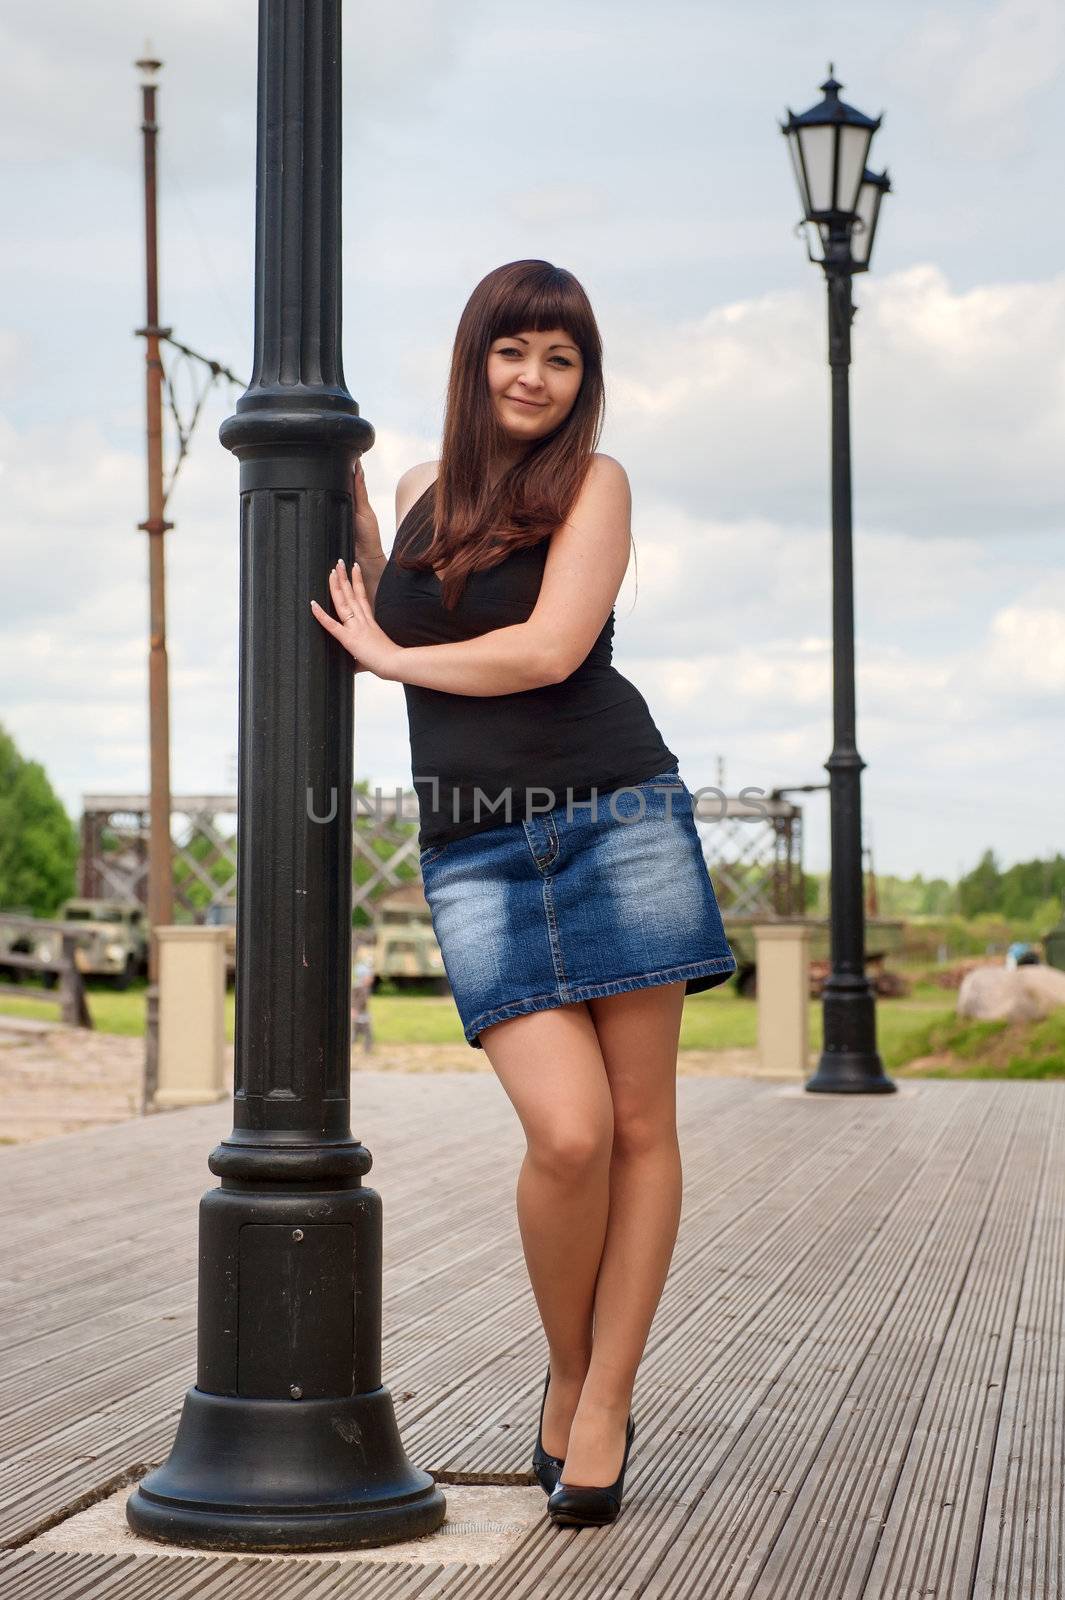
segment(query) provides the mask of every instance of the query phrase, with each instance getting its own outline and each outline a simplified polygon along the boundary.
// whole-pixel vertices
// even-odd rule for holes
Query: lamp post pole
[[[849,385],[853,273],[867,270],[882,196],[889,189],[888,176],[871,173],[864,164],[878,123],[841,100],[831,67],[821,103],[799,116],[792,113],[781,129],[788,137],[808,233],[822,253],[808,252],[824,269],[828,303],[828,351],[831,379],[831,486],[833,610],[833,750],[824,764],[829,774],[831,854],[830,908],[831,972],[822,990],[823,1046],[816,1071],[804,1087],[812,1093],[891,1093],[897,1087],[887,1076],[877,1049],[875,994],[866,972],[860,777],[864,765],[856,743],[853,547]]]
[[[866,972],[862,863],[861,772],[865,765],[856,744],[856,721],[849,373],[851,357],[850,331],[854,313],[849,230],[836,223],[825,242],[824,266],[828,305],[828,349],[831,379],[831,493],[833,602],[833,750],[825,764],[830,780],[831,874],[830,893],[831,972],[822,990],[823,1046],[816,1071],[805,1086],[809,1092],[893,1092],[896,1086],[886,1075],[876,1045],[875,994]]]
[[[349,1128],[353,676],[350,659],[313,620],[309,598],[328,604],[327,575],[336,560],[352,556],[351,459],[372,445],[373,431],[345,386],[340,353],[340,0],[259,0],[254,371],[248,388],[219,435],[240,461],[240,650],[236,1019],[234,1127],[207,1159],[220,1183],[200,1199],[198,1358],[169,1458],[142,1480],[125,1505],[133,1531],[167,1543],[228,1550],[294,1551],[382,1545],[431,1533],[443,1523],[447,1503],[431,1475],[407,1461],[381,1370],[382,1217],[380,1195],[363,1184],[372,1156]]]

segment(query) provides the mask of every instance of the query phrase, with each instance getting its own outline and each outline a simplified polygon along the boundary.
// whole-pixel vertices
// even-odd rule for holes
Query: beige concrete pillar
[[[158,1085],[152,1106],[159,1109],[207,1103],[220,1099],[228,1092],[224,1081],[225,1019],[225,952],[227,928],[195,925],[173,925],[157,927],[159,967],[159,1022]]]
[[[809,1047],[808,1014],[810,948],[813,930],[809,923],[800,919],[780,919],[771,923],[755,925],[753,930],[756,942],[758,1055],[761,1071],[775,1076],[794,1075],[806,1078],[809,1073]]]

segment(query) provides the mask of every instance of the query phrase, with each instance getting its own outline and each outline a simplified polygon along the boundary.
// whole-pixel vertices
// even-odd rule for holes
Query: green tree
[[[993,850],[985,850],[977,867],[960,879],[958,884],[959,908],[963,917],[971,917],[987,912],[999,911],[1002,895],[1002,875]]]
[[[992,851],[987,850],[973,871],[961,879],[958,886],[959,910],[963,916],[972,917],[988,913],[1012,923],[1025,922],[1043,914],[1042,909],[1050,900],[1061,902],[1065,897],[1065,858],[1059,853],[1047,860],[1036,859],[1016,863],[1004,871],[1000,869]]]
[[[1031,916],[1040,905],[1050,898],[1060,898],[1065,891],[1065,859],[1059,853],[1051,860],[1034,860],[1016,863],[1003,874],[1002,896],[1000,908],[1006,917],[1023,918]]]
[[[0,908],[7,910],[27,910],[38,916],[51,916],[63,900],[74,893],[78,846],[77,832],[38,762],[23,760],[7,731],[0,725]]]
[[[925,915],[941,916],[949,914],[956,909],[957,894],[955,888],[945,878],[933,878],[922,884],[922,892],[918,912]]]

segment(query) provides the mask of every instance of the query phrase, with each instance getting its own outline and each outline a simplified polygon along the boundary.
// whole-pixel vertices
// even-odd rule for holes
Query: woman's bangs
[[[490,335],[490,341],[528,331],[542,332],[558,327],[568,331],[585,355],[589,347],[588,332],[584,313],[564,283],[548,282],[539,284],[527,282],[517,285],[505,303],[497,308]]]

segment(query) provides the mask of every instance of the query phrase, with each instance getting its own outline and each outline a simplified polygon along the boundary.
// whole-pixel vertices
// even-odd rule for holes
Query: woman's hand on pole
[[[336,614],[335,618],[314,600],[310,602],[313,614],[325,629],[337,639],[356,661],[355,671],[368,670],[385,679],[390,677],[402,648],[394,643],[376,623],[357,562],[353,564],[350,581],[342,560],[338,560],[328,577],[330,594]]]

